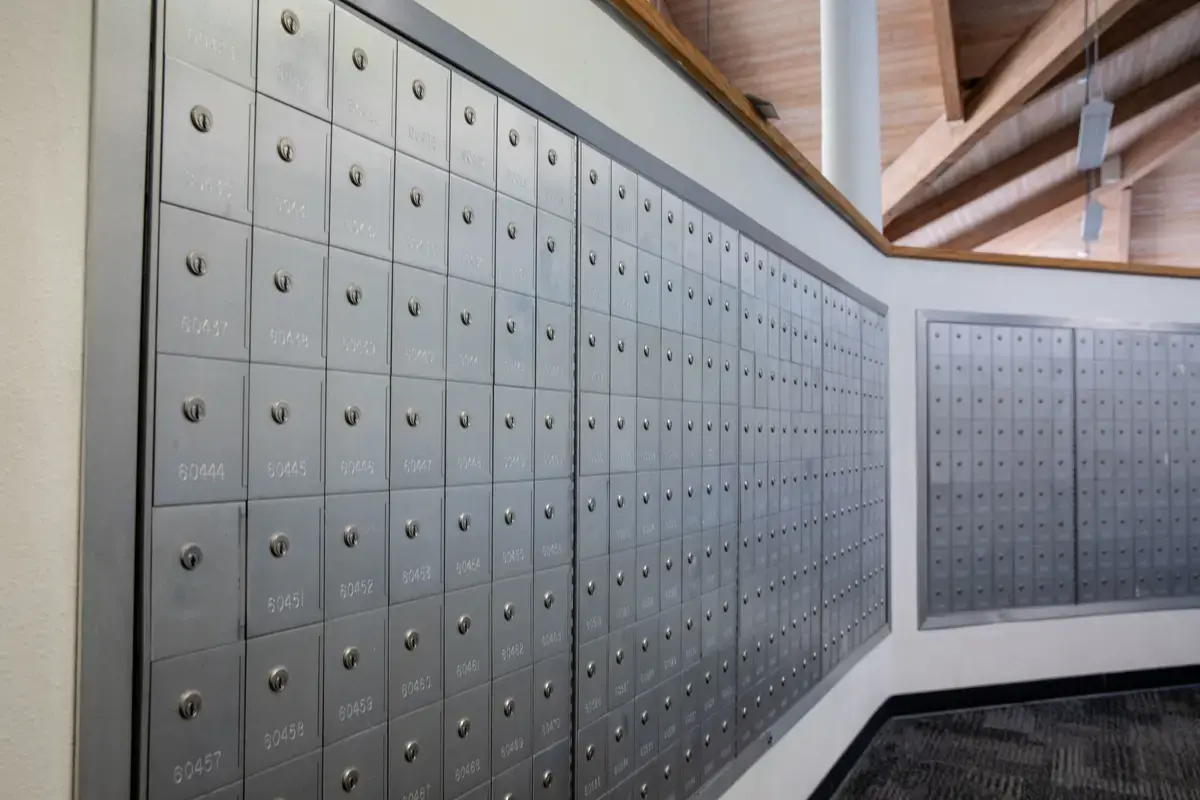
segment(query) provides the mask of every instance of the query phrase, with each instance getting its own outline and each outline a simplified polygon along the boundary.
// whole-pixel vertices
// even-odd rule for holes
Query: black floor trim
[[[884,724],[892,718],[989,706],[1032,702],[1089,695],[1110,694],[1200,684],[1200,664],[1175,667],[1081,676],[890,696],[871,717],[810,796],[808,800],[831,800]]]

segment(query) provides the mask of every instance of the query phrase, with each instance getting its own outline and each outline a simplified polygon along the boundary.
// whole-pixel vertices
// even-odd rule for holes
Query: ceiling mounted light
[[[1084,40],[1085,70],[1083,81],[1085,102],[1081,111],[1077,149],[1077,170],[1084,171],[1100,168],[1106,157],[1108,143],[1114,108],[1112,103],[1105,99],[1103,88],[1098,82],[1093,92],[1093,79],[1100,76],[1095,72],[1100,60],[1098,25],[1089,24],[1088,3],[1084,1]]]
[[[1081,232],[1081,237],[1084,242],[1089,244],[1095,242],[1099,239],[1103,223],[1104,208],[1096,199],[1089,197],[1086,203],[1082,219]]]
[[[759,96],[747,92],[745,95],[748,101],[752,104],[759,115],[765,119],[770,120],[779,120],[780,116],[774,104],[767,100]]]
[[[1113,103],[1100,98],[1092,98],[1083,107],[1080,120],[1077,153],[1077,170],[1084,171],[1099,168],[1105,160],[1114,108]]]

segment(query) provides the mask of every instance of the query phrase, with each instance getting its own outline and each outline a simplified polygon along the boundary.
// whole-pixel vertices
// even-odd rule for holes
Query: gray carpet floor
[[[997,707],[890,720],[873,740],[840,789],[836,800],[1139,800],[1200,800],[1200,687],[1185,688]]]

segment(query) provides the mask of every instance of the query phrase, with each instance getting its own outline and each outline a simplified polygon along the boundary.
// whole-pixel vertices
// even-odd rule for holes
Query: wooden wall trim
[[[1172,266],[1078,259],[1066,259],[937,248],[925,248],[897,245],[893,245],[888,255],[893,258],[954,262],[976,265],[1084,271],[1195,279],[1200,278],[1200,269]]]
[[[1073,259],[1061,259],[938,248],[922,248],[892,244],[780,131],[760,117],[746,98],[690,41],[647,0],[596,0],[607,3],[672,61],[687,73],[705,93],[743,127],[747,133],[763,145],[798,179],[882,253],[891,258],[930,260],[1008,267],[1069,270],[1177,278],[1200,279],[1200,270],[1182,267]]]

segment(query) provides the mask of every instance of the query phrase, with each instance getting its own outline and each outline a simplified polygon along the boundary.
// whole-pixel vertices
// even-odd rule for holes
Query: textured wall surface
[[[91,19],[91,3],[86,0],[7,0],[0,4],[0,233],[0,453],[0,654],[0,794],[10,797],[68,798],[71,792],[74,700],[78,487],[82,358],[82,323]]]

